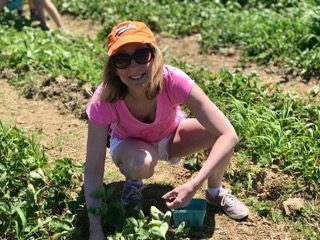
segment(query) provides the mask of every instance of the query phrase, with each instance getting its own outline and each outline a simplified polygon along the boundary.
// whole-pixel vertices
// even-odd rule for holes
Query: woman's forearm
[[[85,167],[84,174],[84,191],[87,209],[94,207],[99,207],[101,204],[101,199],[97,199],[91,196],[91,194],[97,191],[103,184],[104,170],[105,166],[106,150],[106,143],[108,135],[107,133],[107,129],[93,123],[89,119],[88,125],[88,129],[87,150]],[[88,212],[90,228],[90,234],[93,238],[89,237],[92,239],[96,236],[102,236],[103,232],[101,222],[101,217]]]
[[[88,167],[86,166],[84,174],[84,190],[87,209],[89,209],[93,207],[99,207],[101,204],[101,199],[97,199],[92,197],[91,194],[96,191],[102,186],[103,182],[103,175],[102,177],[100,176],[104,174],[103,173],[98,174],[97,172],[93,171]],[[100,228],[101,226],[101,217],[97,215],[92,214],[88,211],[89,220],[90,224],[90,229],[95,228]]]

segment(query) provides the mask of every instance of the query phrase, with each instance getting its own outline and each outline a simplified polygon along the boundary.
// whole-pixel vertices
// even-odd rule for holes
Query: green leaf
[[[161,220],[163,219],[163,215],[164,215],[161,211],[154,206],[151,206],[150,210],[152,218],[153,219],[157,220]]]
[[[100,208],[100,212],[101,216],[102,216],[106,215],[109,209],[108,205],[106,204],[108,203],[102,202]]]
[[[44,180],[44,174],[43,172],[40,168],[35,171],[31,171],[30,173],[30,177],[34,179],[40,179]]]
[[[24,229],[26,225],[26,221],[27,223],[26,218],[24,212],[22,211],[20,207],[16,207],[15,210],[19,216],[21,221],[22,227],[22,229]]]
[[[33,185],[32,184],[28,184],[27,189],[29,191],[33,194],[35,194],[35,189]]]
[[[79,205],[78,201],[70,201],[67,203],[68,207],[68,208],[72,214],[76,214],[76,212],[80,207],[80,203]]]
[[[101,211],[99,207],[89,207],[88,210],[89,213],[96,215],[101,216]]]
[[[101,199],[105,199],[106,194],[105,189],[102,185],[98,190],[90,194],[91,197],[98,199],[100,198]]]
[[[0,210],[1,214],[0,227],[0,236],[1,236],[6,232],[10,225],[10,207],[8,203],[1,201],[0,202]]]
[[[10,225],[10,219],[6,218],[8,219],[4,219],[2,215],[1,218],[2,216],[0,227],[0,236],[1,236],[6,233]]]
[[[176,231],[175,232],[176,237],[178,237],[178,238],[184,235],[186,230],[185,229],[185,221],[184,221],[180,223]]]
[[[32,234],[42,227],[43,226],[50,222],[51,222],[52,218],[53,217],[48,217],[47,219],[43,220],[38,219],[38,224],[31,229],[26,236],[27,238],[27,236]]]
[[[128,218],[127,221],[130,227],[137,227],[139,225],[137,220],[136,219],[131,217],[132,218]]]
[[[162,223],[161,226],[153,227],[151,229],[151,234],[162,239],[166,239],[166,234],[169,228],[169,225],[165,222],[166,223]]]
[[[156,220],[152,219],[149,223],[148,225],[151,227],[157,227],[155,226],[160,227],[163,222],[160,220]]]
[[[165,238],[167,231],[168,233],[169,227],[168,223],[164,222],[160,227],[160,231],[164,237]]]
[[[167,222],[169,225],[170,223],[172,215],[172,212],[171,211],[167,211],[164,216],[163,221]]]
[[[9,203],[2,201],[0,201],[0,210],[5,212],[9,212],[10,211],[10,207]]]
[[[115,187],[109,187],[111,188],[107,188],[107,190],[105,194],[104,199],[107,200],[112,196],[115,190]]]
[[[0,170],[5,171],[6,169],[5,165],[4,165],[0,163]]]

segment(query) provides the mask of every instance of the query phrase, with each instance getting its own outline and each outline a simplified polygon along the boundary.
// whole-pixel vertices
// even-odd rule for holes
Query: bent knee
[[[143,153],[142,156],[138,154],[138,155],[134,157],[134,161],[132,161],[132,167],[131,167],[133,171],[132,171],[136,178],[137,179],[142,179],[151,178],[149,177],[153,176],[155,167],[157,163],[158,159],[155,159],[155,156],[152,156],[148,151],[144,151],[144,155]]]
[[[152,156],[148,151],[144,150],[145,151],[139,151],[139,153],[129,159],[128,157],[125,161],[126,162],[122,161],[118,166],[121,172],[127,177],[131,179],[145,179],[149,178],[154,175],[154,170],[158,160],[156,156]]]

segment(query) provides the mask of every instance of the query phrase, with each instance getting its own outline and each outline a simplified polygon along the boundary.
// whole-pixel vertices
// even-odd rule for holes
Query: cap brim
[[[120,47],[126,44],[133,43],[150,43],[154,42],[154,40],[145,36],[146,35],[126,35],[128,36],[124,36],[117,40],[108,50],[108,56],[110,56],[114,54],[117,50]]]

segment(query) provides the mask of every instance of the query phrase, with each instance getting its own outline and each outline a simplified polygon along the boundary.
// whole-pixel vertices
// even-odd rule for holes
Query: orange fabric
[[[108,55],[111,56],[122,46],[129,43],[151,43],[156,44],[155,38],[152,32],[147,26],[147,25],[142,22],[134,21],[125,21],[121,23],[120,23],[114,27],[113,27],[111,32],[110,33],[107,38],[107,41]]]

